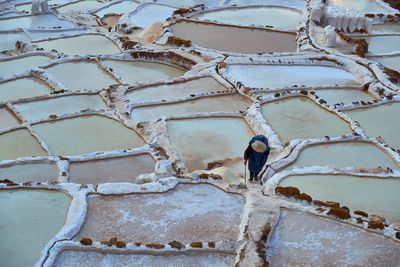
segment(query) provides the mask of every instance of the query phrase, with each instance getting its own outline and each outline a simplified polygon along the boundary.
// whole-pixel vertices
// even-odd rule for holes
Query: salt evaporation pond
[[[96,9],[101,7],[100,6],[104,3],[94,0],[84,0],[86,1],[81,1],[73,3],[57,8],[57,11],[63,13],[83,12],[90,10]]]
[[[400,188],[400,179],[395,179],[385,178],[381,179],[373,177],[361,177],[346,175],[318,175],[309,174],[305,175],[295,175],[286,177],[280,182],[279,186],[293,186],[299,188],[300,191],[310,195],[315,199],[327,201],[335,201],[340,203],[345,206],[349,207],[351,211],[360,210],[366,211],[367,213],[381,216],[393,222],[400,222],[400,210],[397,205],[400,201],[400,195],[398,192]]]
[[[57,181],[59,174],[59,170],[55,164],[47,163],[21,163],[21,164],[9,166],[0,166],[0,175],[1,179],[8,179],[18,183],[29,181],[34,182],[52,182]]]
[[[192,7],[192,6],[200,4],[204,4],[206,6],[215,6],[220,5],[221,0],[155,0],[157,1],[152,1],[154,2],[166,5],[177,7]]]
[[[389,167],[393,169],[399,169],[398,164],[387,154],[377,146],[367,142],[337,142],[333,143],[314,145],[307,147],[301,152],[295,162],[290,165],[294,167],[328,166],[336,168],[344,168],[348,167],[367,168],[371,169],[378,167]]]
[[[400,33],[400,24],[373,24],[372,27],[373,31],[377,32],[394,33]]]
[[[130,14],[129,18],[130,22],[134,25],[142,28],[146,28],[157,22],[164,22],[168,18],[172,16],[174,10],[177,10],[172,7],[154,4],[145,4],[140,6],[134,11]]]
[[[247,109],[252,104],[251,100],[238,94],[226,95],[200,98],[192,100],[174,103],[162,104],[133,108],[130,118],[136,122],[145,121],[153,121],[168,115],[188,114],[214,112],[225,112],[242,111]]]
[[[140,4],[135,2],[129,1],[124,1],[114,4],[111,5],[95,13],[100,17],[102,17],[106,14],[112,14],[110,13],[119,14],[126,14],[134,10]]]
[[[325,110],[310,100],[304,97],[291,97],[286,99],[266,103],[261,106],[261,111],[267,122],[278,135],[282,142],[285,143],[295,139],[300,139],[321,138],[325,136],[338,137],[344,134],[349,134],[352,132],[349,124],[333,113]]]
[[[9,267],[34,266],[39,259],[42,250],[45,246],[59,231],[64,225],[71,198],[62,192],[41,190],[0,190],[0,201],[3,205],[0,205],[0,229],[2,229],[2,241],[0,244],[0,257],[2,260],[2,265]]]
[[[6,108],[0,108],[0,130],[1,130],[17,126],[19,124],[17,120],[14,115],[10,113],[10,111]]]
[[[374,99],[371,95],[361,89],[341,88],[330,88],[328,89],[319,89],[315,91],[317,96],[325,100],[330,104],[332,105],[338,103],[348,103],[362,101],[369,101]]]
[[[70,182],[84,184],[94,184],[116,182],[135,182],[136,177],[141,174],[154,172],[155,162],[153,158],[148,154],[139,154],[139,155],[119,157],[115,158],[93,160],[87,161],[74,161],[70,163],[70,168],[69,170],[70,174],[69,178]]]
[[[369,0],[359,0],[355,1],[351,0],[330,0],[328,1],[329,5],[348,8],[353,8],[361,12],[366,13],[388,13],[388,9],[386,8],[382,5],[377,2],[379,1]]]
[[[41,156],[46,156],[47,154],[40,145],[38,141],[32,136],[28,130],[24,129],[20,129],[0,134],[0,160],[12,160],[16,159],[20,157]]]
[[[27,16],[15,18],[0,19],[0,31],[4,31],[11,30],[19,28],[38,29],[45,29],[60,28],[58,27],[65,28],[75,28],[74,24],[68,21],[59,19],[59,18],[51,14],[41,14],[43,15]]]
[[[359,109],[343,111],[352,118],[360,123],[362,128],[366,131],[366,134],[370,137],[377,137],[382,136],[389,146],[396,148],[400,148],[399,126],[400,122],[400,118],[398,115],[400,111],[400,103],[386,104],[368,108]]]
[[[225,267],[234,266],[234,256],[229,254],[221,254],[206,252],[208,253],[194,254],[193,253],[177,254],[111,254],[101,253],[93,251],[83,251],[69,250],[67,251],[63,251],[57,258],[55,265],[60,267],[79,266],[85,266],[90,265],[97,266],[101,266],[106,262],[112,266],[160,266],[167,267],[186,266],[207,267],[212,266]]]
[[[49,64],[52,60],[52,59],[46,56],[24,56],[26,57],[22,57],[0,61],[0,63],[1,77],[5,77],[16,74],[21,74],[21,73],[33,68],[40,66]]]
[[[16,49],[15,44],[18,40],[19,41],[26,43],[30,42],[30,41],[29,37],[22,32],[20,33],[8,33],[0,34],[0,51],[8,50],[12,50]]]
[[[344,70],[338,68],[322,66],[304,66],[296,65],[298,66],[272,65],[261,65],[239,64],[228,65],[226,72],[227,77],[231,80],[239,81],[249,87],[258,88],[266,88],[275,89],[295,86],[321,86],[344,85],[354,85],[358,84],[357,79],[353,74]]]
[[[60,116],[66,114],[71,114],[79,112],[86,109],[95,110],[106,110],[107,108],[105,103],[99,95],[70,95],[72,96],[67,96],[42,100],[27,102],[16,104],[14,106],[27,120],[31,121],[35,121],[48,119],[49,116],[52,115]]]
[[[101,61],[106,67],[110,68],[127,83],[133,84],[134,83],[147,81],[162,80],[169,79],[177,77],[184,75],[186,71],[176,67],[165,64],[155,62],[135,61],[111,60],[106,59]]]
[[[35,43],[35,45],[48,51],[56,50],[65,54],[72,55],[84,55],[88,54],[93,55],[100,55],[117,54],[121,53],[121,52],[116,44],[106,37],[101,35],[95,34],[89,34],[87,35],[83,35],[71,37],[67,37],[56,39],[38,42]]]
[[[242,160],[243,152],[246,148],[249,140],[255,135],[244,119],[231,117],[209,117],[205,118],[184,119],[176,120],[169,120],[167,125],[170,140],[178,152],[187,168],[192,171],[206,169],[207,163],[219,160],[225,161],[224,164],[232,162],[237,163],[236,169],[233,165],[231,171],[241,173],[243,164]],[[193,141],[202,145],[193,147]]]
[[[56,155],[76,155],[99,151],[121,150],[143,146],[144,142],[136,132],[128,128],[120,122],[100,115],[89,115],[37,124],[32,126],[34,132],[44,139],[52,152]]]
[[[291,266],[396,266],[400,260],[400,247],[396,241],[348,224],[342,223],[332,219],[301,212],[282,209],[279,221],[274,230],[267,247],[268,254],[267,261],[273,266],[284,267]]]
[[[117,84],[118,82],[102,69],[96,62],[92,61],[78,61],[74,62],[71,62],[54,65],[46,69],[49,74],[53,76],[56,80],[60,81],[69,90],[73,91],[94,90],[106,89],[113,84]],[[95,77],[95,79],[90,79],[87,77]]]
[[[302,12],[294,9],[275,6],[268,7],[256,7],[234,8],[224,9],[206,12],[193,16],[198,19],[203,20],[215,21],[226,24],[249,26],[271,27],[289,31],[296,31],[297,26],[301,20],[302,16]]]
[[[240,217],[244,201],[241,195],[229,194],[211,185],[181,185],[165,193],[132,194],[128,195],[88,195],[88,216],[84,225],[74,240],[79,240],[84,237],[88,237],[98,241],[107,240],[115,236],[120,240],[127,242],[139,242],[143,244],[154,243],[168,243],[175,239],[184,244],[199,241],[238,240]]]
[[[252,53],[286,52],[294,52],[297,50],[296,35],[292,33],[272,31],[273,30],[256,29],[242,28],[231,26],[215,25],[207,23],[200,23],[188,21],[181,21],[171,26],[170,27],[175,35],[186,40],[191,40],[193,44],[206,48],[229,52]]]
[[[372,36],[365,38],[368,43],[369,43],[369,47],[368,49],[370,53],[375,54],[385,54],[392,53],[397,52],[395,53],[400,53],[400,35],[395,35],[391,36],[387,35],[389,36]]]
[[[369,57],[369,59],[380,63],[385,67],[395,70],[399,72],[400,72],[400,56],[385,56],[383,57]]]
[[[127,92],[125,97],[133,103],[152,101],[156,101],[177,99],[189,96],[195,94],[218,92],[222,92],[227,90],[224,86],[211,77],[204,77],[206,78],[201,78],[178,83],[151,86],[135,89]]]
[[[51,89],[44,83],[38,79],[33,77],[27,78],[22,78],[2,83],[0,83],[0,102],[6,102],[12,100],[23,99],[42,95],[46,95],[50,93]]]

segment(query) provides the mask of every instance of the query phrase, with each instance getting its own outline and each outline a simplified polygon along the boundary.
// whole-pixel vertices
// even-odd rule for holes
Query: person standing
[[[268,139],[263,135],[256,135],[251,139],[247,148],[244,153],[244,163],[246,166],[248,161],[248,169],[250,173],[250,177],[249,181],[253,183],[253,180],[258,181],[258,175],[263,168],[267,161],[270,152],[270,148],[268,143]]]

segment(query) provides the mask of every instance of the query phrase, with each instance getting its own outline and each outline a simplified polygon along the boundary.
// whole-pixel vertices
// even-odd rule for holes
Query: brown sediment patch
[[[300,190],[298,188],[289,186],[287,187],[283,187],[279,186],[275,188],[275,193],[283,195],[287,197],[292,197],[296,196],[300,194]]]
[[[388,76],[390,81],[393,83],[397,84],[400,83],[400,73],[398,71],[388,68],[385,67],[384,69],[384,73]]]
[[[229,52],[252,53],[286,52],[293,52],[297,50],[296,38],[295,34],[262,29],[253,29],[244,27],[240,27],[221,25],[217,25],[210,23],[200,23],[187,20],[182,20],[170,26],[174,34],[179,37],[187,40],[191,40],[194,44],[207,48]]]
[[[354,215],[355,214],[365,217],[368,217],[369,216],[368,213],[364,212],[364,211],[363,211],[358,210],[354,211]]]
[[[350,212],[347,209],[335,207],[333,207],[329,210],[328,215],[331,215],[337,217],[341,219],[347,219],[351,218]]]

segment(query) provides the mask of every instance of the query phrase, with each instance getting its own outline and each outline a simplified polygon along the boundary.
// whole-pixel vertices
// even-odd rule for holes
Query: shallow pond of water
[[[137,176],[141,174],[154,172],[155,162],[153,158],[148,154],[139,154],[141,155],[128,156],[106,159],[77,162],[70,162],[70,182],[84,184],[93,184],[119,182],[129,182],[134,183]]]
[[[134,25],[142,28],[146,28],[157,22],[164,22],[167,18],[171,17],[175,8],[167,6],[160,5],[154,4],[147,4],[139,7],[132,13],[130,14],[129,18],[130,22]]]
[[[135,10],[136,8],[139,4],[135,2],[129,1],[123,1],[116,4],[114,4],[101,10],[95,13],[100,17],[102,17],[106,14],[114,13],[117,14],[127,14]]]
[[[369,59],[380,63],[385,67],[395,70],[399,72],[400,72],[400,56],[386,56],[384,57],[369,57]]]
[[[66,86],[69,90],[74,91],[95,90],[106,89],[111,85],[119,83],[114,79],[100,67],[97,63],[90,61],[79,61],[77,62],[71,62],[59,64],[47,68],[47,72],[49,72],[55,79],[59,81]],[[96,78],[89,78],[94,77]]]
[[[219,83],[214,79],[210,77],[204,77],[206,78],[201,78],[184,82],[164,85],[159,85],[146,87],[137,89],[127,92],[126,97],[129,100],[133,103],[152,101],[169,100],[182,98],[193,94],[220,92],[227,90],[223,85]]]
[[[26,43],[30,42],[30,40],[28,36],[21,32],[22,33],[8,33],[0,34],[0,51],[8,50],[12,50],[16,49],[15,44],[18,40],[19,41]]]
[[[77,12],[82,12],[80,13],[86,12],[90,10],[96,9],[101,7],[100,6],[104,3],[94,0],[84,0],[86,1],[81,1],[74,3],[70,4],[57,8],[57,11],[63,13],[72,12],[70,13]]]
[[[46,156],[47,154],[40,145],[38,141],[32,136],[28,130],[24,129],[15,130],[10,132],[0,134],[0,160],[13,160],[19,157],[40,156]]]
[[[287,142],[294,139],[308,139],[322,137],[326,136],[335,137],[345,134],[349,134],[352,132],[349,124],[333,113],[326,111],[310,100],[304,97],[292,97],[285,99],[263,104],[261,107],[261,111],[267,122],[278,135],[283,143]]]
[[[381,179],[364,177],[360,177],[344,175],[298,175],[296,176],[288,176],[278,185],[283,186],[296,186],[300,191],[311,195],[313,199],[335,201],[339,202],[353,210],[363,210],[370,214],[378,215],[390,220],[400,222],[400,210],[397,208],[400,201],[400,194],[397,193],[400,188],[400,179]]]
[[[302,16],[301,12],[296,10],[282,7],[250,7],[246,8],[237,8],[225,9],[202,13],[196,16],[195,17],[201,20],[217,21],[217,22],[236,25],[248,26],[252,26],[254,25],[264,27],[273,26],[271,27],[289,31],[296,31],[297,26],[301,20]]]
[[[57,181],[59,174],[59,170],[55,164],[47,163],[23,163],[17,165],[4,167],[0,167],[0,175],[1,179],[8,179],[18,183],[29,181],[34,182],[52,182]]]
[[[8,128],[17,126],[19,123],[15,116],[6,108],[0,108],[0,130],[2,129],[6,129]]]
[[[3,83],[0,83],[0,102],[6,102],[12,100],[22,99],[27,98],[43,95],[50,94],[51,90],[46,84],[34,77],[27,78],[22,78]]]
[[[102,60],[105,66],[112,69],[114,73],[120,76],[124,81],[124,82],[132,84],[138,82],[161,80],[169,79],[181,76],[187,71],[168,65],[154,62],[134,61],[110,60]]]
[[[224,112],[243,111],[253,104],[251,100],[238,94],[232,94],[228,95],[206,97],[177,103],[153,105],[151,106],[138,107],[133,109],[130,118],[136,122],[145,121],[153,121],[167,115],[190,114],[212,112]]]
[[[162,266],[166,267],[185,266],[207,267],[212,266],[225,267],[234,266],[234,256],[227,254],[208,253],[196,254],[180,254],[162,255],[140,254],[108,254],[89,251],[88,252],[71,250],[62,252],[58,257],[55,265],[60,267],[75,266],[84,266],[89,265],[102,266],[103,263],[106,262],[113,266]]]
[[[0,69],[1,77],[4,77],[16,74],[19,74],[33,68],[35,68],[42,65],[47,65],[52,59],[46,56],[25,56],[27,57],[23,57],[10,60],[0,61]]]
[[[168,243],[172,240],[178,240],[183,243],[189,243],[200,239],[204,242],[218,240],[238,240],[239,226],[244,201],[241,195],[229,194],[211,185],[185,185],[181,184],[169,191],[161,194],[157,193],[122,195],[109,196],[95,195],[88,196],[88,214],[85,224],[75,238],[77,240],[89,236],[95,240],[108,240],[114,236],[126,242],[156,243]]]
[[[34,266],[39,259],[41,251],[45,246],[58,232],[64,225],[71,198],[67,195],[61,192],[40,190],[2,190],[0,193],[0,201],[3,205],[0,205],[0,226],[2,238],[0,245],[0,257],[2,260],[2,265],[10,267]]]
[[[279,65],[261,65],[239,64],[234,65],[229,65],[227,68],[226,73],[229,79],[235,81],[240,81],[247,86],[257,88],[266,88],[275,89],[295,86],[319,86],[342,85],[354,85],[358,84],[357,79],[353,74],[344,70],[338,68],[321,66],[307,66],[293,65],[289,66]]]
[[[34,44],[48,51],[50,51],[54,49],[60,52],[71,55],[100,55],[117,54],[121,53],[117,45],[112,42],[111,40],[104,36],[96,34],[91,34],[87,35],[83,35],[65,38],[61,38],[52,40],[38,42]]]
[[[223,160],[225,164],[234,161],[238,166],[243,167],[242,157],[250,139],[255,135],[244,119],[226,117],[210,118],[202,118],[175,120],[168,121],[168,131],[171,142],[178,152],[186,166],[190,171],[205,169],[208,163],[217,160]]]
[[[73,95],[71,96],[65,96],[57,98],[20,103],[21,104],[14,104],[14,106],[27,120],[32,121],[42,120],[47,119],[50,115],[54,115],[59,116],[66,114],[71,114],[85,110],[89,109],[92,110],[106,110],[107,108],[105,103],[99,95]]]
[[[395,148],[400,148],[400,139],[399,132],[400,118],[398,115],[400,112],[400,103],[394,103],[392,104],[387,104],[369,108],[367,109],[360,109],[345,111],[343,112],[345,113],[360,123],[362,128],[366,131],[366,134],[370,137],[375,137],[382,136],[385,141],[391,146]]]
[[[41,29],[64,28],[74,28],[75,26],[74,24],[66,20],[62,20],[51,14],[41,14],[43,15],[27,16],[16,18],[0,19],[0,30],[2,31],[11,30],[19,28],[37,29]]]
[[[386,54],[395,52],[400,53],[400,35],[398,36],[394,35],[392,36],[373,36],[365,38],[369,44],[369,48],[368,49],[370,53],[375,54]]]
[[[295,34],[289,33],[266,30],[242,28],[231,26],[213,25],[213,24],[182,21],[175,24],[170,27],[175,35],[186,40],[191,40],[193,44],[206,48],[229,52],[250,53],[288,52],[295,52],[297,49],[296,38]]]
[[[360,89],[342,88],[330,88],[328,89],[320,89],[316,90],[316,95],[325,100],[330,104],[332,105],[338,103],[348,103],[362,101],[369,101],[374,99],[371,95],[367,93],[367,92]]]
[[[143,141],[136,132],[128,128],[118,121],[99,115],[92,115],[88,116],[84,116],[37,124],[32,126],[34,132],[44,139],[52,152],[56,155],[76,155],[99,151],[119,150],[138,147],[144,145]]]
[[[328,166],[338,168],[354,167],[363,168],[389,167],[393,169],[399,169],[399,165],[387,154],[381,149],[371,143],[365,142],[343,142],[339,143],[335,143],[316,145],[311,146],[304,149],[296,160],[292,165],[293,166],[303,167],[320,166]]]
[[[393,33],[400,33],[400,24],[374,24],[376,25],[372,25],[373,32],[374,31],[378,32]]]
[[[349,8],[353,8],[361,12],[366,13],[375,13],[373,14],[380,13],[388,13],[388,9],[386,8],[382,5],[378,4],[378,2],[373,0],[359,0],[355,1],[351,0],[329,0],[329,5],[342,7]]]

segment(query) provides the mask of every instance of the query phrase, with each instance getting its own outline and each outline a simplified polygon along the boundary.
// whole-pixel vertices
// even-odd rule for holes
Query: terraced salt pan
[[[0,83],[0,102],[6,102],[12,100],[28,98],[42,95],[46,95],[50,93],[51,89],[45,84],[36,78],[31,77],[29,78],[22,78],[14,80],[8,82]]]
[[[109,195],[88,195],[88,216],[83,227],[74,239],[79,240],[84,237],[88,237],[94,240],[107,240],[115,236],[120,240],[127,242],[139,242],[143,244],[156,242],[161,243],[168,243],[174,240],[184,243],[188,243],[196,241],[238,240],[240,218],[244,201],[240,195],[229,194],[213,186],[204,184],[194,185],[181,185],[170,191],[159,194],[153,194]]]
[[[142,28],[146,28],[157,22],[164,22],[167,18],[171,17],[175,8],[167,6],[160,5],[154,4],[145,4],[147,5],[142,5],[136,9],[133,13],[130,14],[129,18],[130,22],[134,25]]]
[[[319,86],[342,85],[353,85],[357,84],[357,78],[351,73],[338,68],[321,66],[298,66],[270,65],[260,65],[239,64],[235,65],[228,65],[226,72],[229,79],[235,81],[239,81],[250,87],[259,88],[267,88],[274,89],[288,87],[296,85],[299,86],[303,85],[308,86]]]
[[[81,1],[74,3],[70,4],[57,8],[58,12],[63,13],[83,12],[84,12],[95,9],[100,8],[100,6],[104,3],[94,0],[84,0],[86,1]]]
[[[191,40],[193,44],[206,48],[229,52],[252,53],[286,52],[295,52],[297,49],[296,38],[295,34],[290,33],[256,29],[240,28],[232,26],[213,25],[213,24],[184,21],[180,21],[170,27],[175,35],[186,40]]]
[[[398,36],[394,35],[392,36],[373,36],[365,38],[368,43],[369,43],[369,47],[368,49],[370,53],[375,54],[386,54],[395,52],[399,53],[400,51],[400,35]]]
[[[221,23],[246,26],[254,26],[271,27],[291,31],[296,31],[297,26],[301,20],[302,16],[302,12],[291,9],[280,7],[250,7],[246,8],[239,8],[225,9],[202,13],[194,17],[203,20],[216,21]]]
[[[115,4],[112,5],[97,12],[96,13],[99,17],[103,17],[106,14],[114,13],[117,14],[126,14],[130,12],[134,11],[139,4],[135,2],[129,1],[122,1],[122,2]]]
[[[400,111],[400,103],[394,103],[392,104],[387,104],[369,108],[367,109],[360,109],[345,111],[344,112],[355,120],[359,122],[361,126],[366,132],[369,137],[375,137],[382,136],[385,141],[392,147],[396,148],[400,148],[400,139],[398,134],[399,130],[398,126],[400,122],[400,118],[398,115]]]
[[[120,76],[126,83],[133,84],[133,83],[149,81],[170,79],[184,75],[185,71],[179,68],[164,64],[152,62],[136,61],[109,60],[102,60],[102,61],[106,67],[113,69],[113,72]]]
[[[238,94],[226,95],[200,98],[188,101],[168,104],[161,104],[149,106],[138,107],[133,109],[130,118],[136,122],[145,121],[153,121],[167,115],[188,114],[223,111],[224,112],[229,112],[245,110],[252,104],[251,100]]]
[[[363,142],[342,142],[340,143],[335,143],[316,145],[311,146],[304,149],[296,160],[292,165],[295,166],[309,167],[314,166],[328,166],[336,168],[356,167],[365,168],[388,167],[394,169],[398,169],[399,167],[392,158],[391,158],[381,149],[371,143]]]
[[[245,120],[238,118],[223,117],[213,118],[202,118],[175,120],[168,121],[168,129],[169,137],[171,142],[178,152],[187,168],[191,171],[205,169],[208,163],[217,160],[223,160],[226,167],[228,165],[235,174],[242,174],[243,170],[243,162],[242,160],[243,152],[246,148],[249,140],[255,135],[248,125]]]
[[[0,61],[0,62],[1,77],[6,77],[12,75],[21,73],[33,68],[35,68],[39,66],[49,64],[52,59],[46,56],[26,56],[28,57],[23,57],[10,60]]]
[[[381,5],[376,2],[378,1],[370,0],[359,0],[355,1],[349,0],[329,0],[329,5],[342,7],[349,8],[353,8],[363,13],[388,13],[388,9]]]
[[[400,24],[374,24],[376,25],[372,25],[372,27],[373,31],[377,32],[394,33],[400,33]]]
[[[224,254],[210,254],[209,252],[200,254],[172,254],[168,255],[134,254],[108,254],[91,251],[83,251],[69,250],[61,253],[58,257],[55,266],[65,267],[70,266],[83,266],[87,265],[102,266],[106,263],[110,264],[112,266],[161,266],[165,267],[186,266],[209,267],[209,266],[228,267],[234,265],[234,258],[232,255]]]
[[[383,57],[369,57],[369,59],[380,63],[384,66],[386,67],[397,71],[400,72],[400,63],[399,65],[400,60],[400,56],[387,56]]]
[[[89,115],[37,124],[32,126],[34,132],[44,139],[52,152],[56,155],[78,155],[92,152],[101,151],[121,150],[131,148],[139,147],[144,145],[143,141],[136,132],[128,128],[118,121],[99,115]]]
[[[71,62],[58,64],[47,68],[47,72],[49,73],[64,85],[71,91],[95,90],[106,89],[111,85],[119,83],[114,79],[100,67],[97,63],[90,61],[79,61],[77,62]],[[88,78],[90,77],[96,77],[94,78]]]
[[[74,95],[70,96],[66,96],[44,100],[40,100],[36,101],[19,103],[20,104],[14,104],[14,106],[27,120],[32,121],[42,120],[47,119],[51,115],[56,115],[58,116],[66,114],[71,114],[85,110],[89,109],[92,110],[106,110],[107,106],[99,95]]]
[[[285,143],[294,139],[307,139],[327,136],[334,137],[352,133],[349,124],[333,113],[326,111],[310,100],[304,97],[291,97],[286,99],[266,103],[261,106],[261,111],[267,122],[278,135],[283,143]]]
[[[17,48],[15,48],[15,44],[18,40],[19,41],[26,43],[30,42],[30,40],[28,36],[23,33],[3,33],[5,34],[0,34],[0,51],[9,50],[13,50]]]
[[[2,260],[2,265],[10,267],[30,266],[34,266],[39,259],[42,250],[45,246],[58,232],[63,226],[65,222],[68,209],[71,199],[64,193],[54,191],[38,190],[0,190],[0,201],[3,205],[0,205],[0,229],[2,229],[2,241],[0,244],[0,257]]]
[[[176,7],[191,7],[195,5],[202,4],[203,4],[206,6],[216,6],[221,4],[221,1],[219,0],[156,0],[155,2],[162,4],[163,4]],[[148,1],[146,2],[152,2],[150,1],[146,0]]]
[[[18,28],[37,29],[45,29],[60,28],[58,27],[65,28],[74,28],[75,26],[74,24],[68,21],[59,19],[59,18],[51,14],[41,14],[43,15],[27,16],[15,18],[0,19],[0,31],[14,30]]]
[[[151,86],[137,89],[127,92],[126,97],[131,102],[133,103],[149,101],[156,101],[177,99],[189,96],[193,94],[207,93],[218,92],[226,91],[226,88],[214,79],[210,77],[204,77],[206,78],[201,78],[184,82],[164,85]]]
[[[6,129],[8,128],[17,126],[19,124],[17,120],[14,115],[10,113],[10,111],[6,108],[0,108],[0,129]]]
[[[12,166],[0,167],[0,175],[1,179],[8,179],[18,183],[29,181],[34,182],[52,182],[56,181],[59,175],[57,166],[55,164],[47,163],[28,163],[22,164]]]
[[[24,129],[15,130],[7,133],[0,134],[0,160],[13,160],[19,157],[42,156],[46,156],[47,154],[40,145],[38,141],[32,136],[28,130]]]
[[[35,43],[35,45],[48,51],[54,50],[53,49],[66,54],[73,55],[84,55],[88,54],[93,55],[100,55],[117,54],[121,53],[117,45],[112,42],[111,40],[104,36],[96,34],[91,34],[87,35],[83,35],[65,38],[53,39],[54,40],[43,41]]]
[[[336,220],[316,216],[296,211],[289,211],[283,210],[278,224],[274,230],[267,248],[268,253],[267,260],[272,266],[378,266],[396,266],[400,260],[400,246],[396,242],[377,234],[372,233],[351,225],[341,223]]]
[[[151,156],[147,154],[139,154],[141,155],[128,156],[115,158],[77,162],[71,162],[69,171],[70,173],[69,181],[71,182],[83,184],[94,184],[116,182],[135,182],[136,177],[141,174],[154,172],[155,162]]]
[[[314,199],[336,201],[350,208],[350,210],[362,210],[368,213],[381,216],[393,222],[400,222],[400,211],[397,206],[400,200],[400,195],[398,191],[400,187],[400,180],[387,178],[382,179],[365,177],[360,177],[345,175],[311,175],[306,175],[288,176],[278,185],[283,186],[296,186],[300,191],[311,195]]]
[[[359,101],[369,101],[374,99],[371,95],[367,93],[367,92],[360,89],[340,88],[338,89],[330,88],[328,89],[320,89],[316,90],[316,95],[325,100],[330,104],[343,103],[349,103]]]

